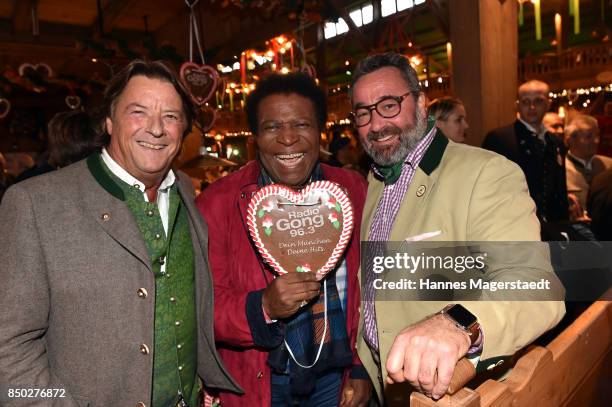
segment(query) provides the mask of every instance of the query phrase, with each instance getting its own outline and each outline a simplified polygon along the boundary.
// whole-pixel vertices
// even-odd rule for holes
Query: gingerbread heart
[[[217,111],[209,106],[203,106],[198,112],[196,119],[196,124],[202,133],[209,131],[213,126],[216,120],[217,116]]]
[[[40,63],[35,66],[35,69],[38,75],[39,75],[44,79],[48,78],[53,76],[53,71],[49,65],[45,63]]]
[[[24,63],[19,66],[18,71],[20,76],[34,76],[39,77],[43,79],[46,79],[53,76],[53,72],[51,68],[48,64],[44,63],[40,63],[35,65],[27,63]]]
[[[250,235],[262,258],[279,274],[309,271],[315,272],[318,279],[322,279],[328,271],[333,270],[347,246],[353,230],[353,209],[352,204],[346,193],[338,184],[328,181],[315,181],[299,192],[285,186],[274,184],[266,186],[253,195],[247,208],[247,222]]]
[[[9,113],[11,109],[11,104],[9,100],[4,98],[0,98],[0,119],[2,119],[6,117]]]
[[[192,62],[184,62],[180,69],[180,76],[184,84],[187,88],[196,104],[201,105],[205,103],[210,98],[217,87],[219,79],[218,72],[213,67],[205,65],[199,65]]]
[[[81,98],[77,95],[69,95],[65,97],[65,102],[68,107],[73,110],[78,108],[81,104]]]

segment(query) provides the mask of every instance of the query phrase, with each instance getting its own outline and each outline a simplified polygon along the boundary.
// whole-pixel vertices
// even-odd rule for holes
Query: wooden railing
[[[503,381],[487,380],[475,389],[464,388],[452,395],[447,395],[436,402],[419,393],[412,393],[410,400],[410,407],[439,407],[443,406],[468,407],[536,406],[541,407],[584,406],[598,406],[608,402],[611,391],[608,383],[603,382],[609,375],[612,358],[612,303],[608,301],[596,301],[546,347],[532,346],[519,359],[507,378]]]
[[[597,70],[606,68],[609,69],[612,64],[612,46],[609,42],[585,47],[578,47],[565,50],[559,55],[552,53],[541,54],[532,56],[527,56],[519,61],[519,78],[523,80],[534,78],[544,78],[548,75],[555,74],[580,74],[580,71],[586,71]]]

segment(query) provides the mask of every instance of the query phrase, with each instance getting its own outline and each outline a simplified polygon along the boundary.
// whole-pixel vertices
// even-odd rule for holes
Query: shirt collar
[[[579,158],[572,154],[571,151],[568,151],[568,155],[571,159],[576,161],[583,165],[587,170],[590,170],[591,169],[592,161],[594,157],[594,156],[587,160]]]
[[[544,141],[546,130],[545,126],[541,123],[539,127],[540,127],[538,131],[532,126],[529,123],[525,122],[519,115],[518,119],[528,130],[536,135],[540,140]]]
[[[144,192],[145,190],[145,185],[130,174],[113,159],[105,148],[103,148],[101,154],[102,159],[111,172],[128,185],[138,185],[139,189]],[[176,179],[175,175],[171,168],[158,188],[158,192],[163,192],[172,186]]]

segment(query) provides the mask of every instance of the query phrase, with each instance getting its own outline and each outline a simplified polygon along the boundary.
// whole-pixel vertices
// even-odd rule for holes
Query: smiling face
[[[400,113],[396,116],[391,118],[384,118],[374,110],[371,114],[371,120],[367,125],[357,128],[359,138],[366,152],[377,164],[385,166],[392,165],[403,160],[423,136],[427,125],[425,111],[425,99],[423,95],[419,95],[416,103],[413,96],[409,95],[402,100]],[[353,105],[353,112],[357,108],[374,104],[386,98],[400,96],[409,92],[408,85],[397,68],[393,67],[385,67],[360,77],[353,87],[352,101]]]
[[[576,157],[586,160],[591,159],[597,152],[600,140],[599,137],[599,131],[597,127],[583,121],[577,120],[573,125],[574,130],[573,130],[571,135],[567,139],[567,144],[568,142],[570,152]]]
[[[111,116],[106,118],[107,131],[110,135],[110,142],[107,148],[109,154],[120,166],[137,179],[145,184],[147,189],[158,186],[167,174],[174,159],[179,152],[186,123],[181,99],[171,83],[140,75],[132,77],[113,105]]]
[[[469,127],[466,118],[466,112],[464,106],[458,103],[445,120],[436,120],[436,126],[441,129],[446,136],[457,143],[464,143],[466,140],[466,131]]]
[[[257,114],[258,132],[256,140],[259,151],[259,158],[266,171],[273,181],[292,187],[299,187],[307,181],[318,159],[320,132],[314,107],[312,101],[297,94],[273,94],[262,99],[259,105]]]

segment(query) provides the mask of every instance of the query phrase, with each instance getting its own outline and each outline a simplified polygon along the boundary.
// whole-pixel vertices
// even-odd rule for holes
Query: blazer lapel
[[[449,142],[447,137],[438,129],[437,129],[432,141],[421,160],[417,169],[403,199],[390,234],[390,240],[395,241],[401,241],[415,234],[426,232],[418,230],[418,228],[424,218],[428,199],[436,183],[439,173],[438,168],[442,160],[444,153]],[[409,220],[407,222],[397,220]]]
[[[143,238],[131,212],[123,201],[119,200],[102,189],[95,184],[96,194],[85,194],[85,204],[89,213],[94,218],[104,231],[118,243],[140,260],[148,269],[152,271],[151,264]]]
[[[175,171],[176,177],[177,189],[182,202],[187,211],[190,222],[194,227],[193,228],[196,234],[197,235],[192,237],[198,241],[193,244],[198,246],[200,251],[203,251],[206,255],[207,247],[202,247],[201,242],[207,242],[207,227],[200,213],[195,205],[195,198],[193,192],[189,188],[191,185],[191,181],[187,178],[188,186],[183,185],[183,179],[187,177],[183,173],[179,173]]]
[[[402,241],[408,237],[425,232],[418,229],[421,220],[425,214],[429,197],[434,187],[438,177],[436,172],[429,175],[420,168],[417,168],[416,172],[406,193],[399,208],[389,239],[391,241]]]
[[[111,178],[102,170],[102,160],[99,153],[93,153],[87,158],[86,163],[88,171],[83,171],[84,183],[87,187],[83,189],[83,201],[86,209],[108,235],[137,258],[152,272],[152,267],[144,240],[137,225],[133,215],[125,203],[121,189],[115,185]]]

